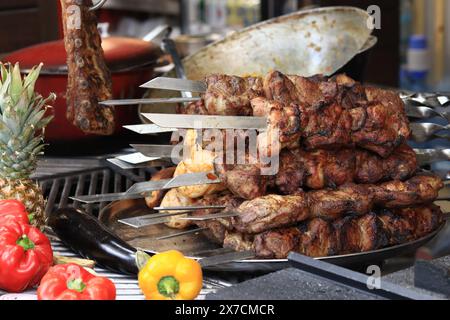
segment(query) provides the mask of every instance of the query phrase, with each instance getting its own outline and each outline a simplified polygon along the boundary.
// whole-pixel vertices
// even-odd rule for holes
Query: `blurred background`
[[[310,7],[337,5],[351,5],[366,9],[370,5],[378,5],[381,9],[381,30],[376,30],[375,34],[380,41],[372,51],[364,68],[365,81],[384,85],[416,90],[450,90],[450,64],[445,62],[450,60],[450,20],[445,18],[450,16],[450,0],[386,0],[382,1],[368,0],[163,0],[108,0],[98,13],[103,35],[121,35],[139,38],[145,37],[153,28],[164,23],[172,25],[174,29],[172,36],[176,41],[180,52],[184,55],[194,52],[206,44],[234,31],[266,19]],[[59,0],[0,0],[0,51],[2,55],[27,46],[46,41],[62,38],[62,33],[59,16]]]

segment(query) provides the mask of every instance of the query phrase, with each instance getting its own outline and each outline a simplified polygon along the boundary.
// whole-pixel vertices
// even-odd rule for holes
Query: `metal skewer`
[[[135,132],[139,134],[154,134],[171,132],[178,131],[178,129],[174,128],[163,128],[154,124],[140,124],[138,125],[126,125],[122,127],[126,129]]]
[[[165,179],[157,181],[149,181],[136,183],[125,192],[119,193],[102,194],[70,197],[73,200],[89,204],[91,203],[108,202],[119,200],[144,198],[149,193],[153,191],[165,190],[185,186],[209,184],[213,184],[220,183],[220,179],[216,177],[214,173],[210,172],[201,172],[199,173],[189,173],[177,176],[171,179]]]
[[[130,99],[108,100],[99,102],[100,104],[110,106],[126,106],[142,104],[163,104],[186,103],[195,102],[201,100],[201,97],[181,97],[179,98],[159,98],[137,99]],[[424,119],[435,117],[440,117],[446,119],[450,119],[450,110],[444,107],[434,107],[434,108],[424,105],[418,105],[414,102],[409,101],[405,101],[405,109],[408,116],[413,118]],[[182,86],[184,80],[180,79],[174,79],[180,81],[179,87],[183,89],[192,89],[194,92],[202,90],[204,89],[196,86],[200,85],[194,84]],[[157,78],[150,81],[155,87],[162,87],[166,84],[159,82],[161,78]],[[171,85],[167,85],[167,88],[162,89],[171,89]]]
[[[175,149],[173,145],[162,145],[148,144],[144,145],[140,144],[131,144],[130,146],[137,151],[142,154],[148,157],[149,157],[149,153],[154,155],[154,157],[158,157],[162,158],[180,160],[181,155],[178,155],[174,154]]]
[[[155,240],[164,240],[182,236],[189,234],[197,233],[209,229],[205,227],[206,228],[198,228],[185,231],[169,235],[157,237],[156,236]]]
[[[143,227],[160,224],[166,223],[170,221],[170,217],[187,214],[190,211],[185,211],[181,212],[172,213],[156,214],[152,214],[130,218],[120,219],[117,221],[121,223],[137,229]]]
[[[186,103],[198,101],[202,98],[198,97],[182,97],[180,98],[153,98],[131,99],[109,100],[100,101],[99,104],[109,106],[127,106],[143,104],[163,104],[182,103]]]
[[[207,205],[203,206],[187,206],[189,207],[184,206],[164,207],[155,207],[152,209],[159,211],[170,211],[187,210],[192,211],[210,209],[225,209],[226,207],[227,206],[219,205]]]
[[[205,206],[165,207],[155,207],[154,210],[163,211],[177,211],[179,212],[169,213],[151,214],[135,217],[117,220],[121,223],[125,224],[134,228],[139,228],[169,222],[169,218],[174,216],[185,215],[197,211],[197,210],[210,209],[220,210],[225,209],[225,206],[211,206]],[[192,216],[180,218],[178,219],[189,220],[207,220],[226,217],[224,215],[219,213],[217,218],[212,215],[204,216],[207,219],[197,219],[201,217],[192,217]]]
[[[181,220],[198,221],[204,221],[217,219],[226,218],[230,218],[239,215],[239,213],[235,212],[226,212],[228,213],[223,213],[213,214],[201,216],[186,217],[182,217],[178,218]]]

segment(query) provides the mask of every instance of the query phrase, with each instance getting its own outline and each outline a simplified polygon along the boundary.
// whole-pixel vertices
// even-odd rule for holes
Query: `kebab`
[[[256,257],[284,259],[291,250],[310,256],[316,257],[369,251],[418,239],[433,231],[442,223],[443,215],[438,207],[430,204],[433,200],[434,196],[428,193],[434,182],[439,183],[437,178],[429,177],[428,183],[420,175],[421,179],[413,179],[402,185],[401,191],[389,196],[391,200],[396,196],[400,201],[389,203],[387,209],[380,209],[370,210],[364,214],[358,213],[353,210],[346,212],[336,219],[326,216],[318,217],[285,227],[274,227],[259,233],[249,233],[245,230],[238,230],[234,227],[232,218],[223,218],[200,220],[193,219],[193,223],[202,228],[197,231],[206,229],[205,233],[209,239],[227,248],[231,248],[237,251],[247,251],[254,252]],[[207,204],[223,204],[229,208],[244,208],[240,204],[242,199],[237,198],[227,191],[221,194],[206,196],[195,204],[199,206],[205,205],[205,209],[196,210],[192,213],[192,217],[207,217],[221,209],[216,206],[207,209]],[[383,189],[375,202],[383,202],[389,193]],[[390,182],[383,185],[387,189],[392,190],[393,185],[400,186],[395,182]],[[402,199],[406,194],[413,206],[407,205]],[[419,192],[413,190],[418,183],[422,184]],[[416,202],[426,204],[416,206]],[[261,210],[255,209],[255,214]]]
[[[368,251],[399,244],[421,238],[434,230],[442,223],[443,215],[439,208],[433,204],[409,208],[391,209],[379,209],[363,215],[349,214],[342,218],[332,221],[319,218],[315,218],[291,227],[274,229],[257,234],[248,234],[222,228],[217,228],[217,222],[209,222],[207,236],[215,242],[236,251],[253,250],[258,258],[271,258],[284,259],[291,250],[308,256],[319,257]]]
[[[280,131],[280,143],[282,147],[296,147],[300,144],[308,150],[357,146],[374,152],[383,157],[389,156],[394,149],[407,140],[410,135],[409,124],[401,98],[393,92],[380,89],[362,86],[344,75],[340,75],[329,79],[322,77],[305,78],[298,76],[287,76],[275,71],[265,75],[264,79],[250,77],[242,78],[233,76],[215,75],[206,78],[206,91],[202,97],[204,106],[203,110],[196,102],[194,108],[188,107],[187,112],[195,112],[201,116],[144,114],[149,120],[162,127],[194,128],[193,121],[203,121],[203,128],[241,128],[276,130]],[[217,117],[207,116],[213,114]]]
[[[225,187],[239,197],[246,199],[252,199],[267,194],[268,190],[274,190],[278,193],[289,194],[297,191],[301,188],[320,189],[339,186],[351,182],[371,184],[394,179],[404,180],[412,176],[417,170],[416,156],[413,150],[405,144],[396,149],[394,153],[385,159],[363,149],[320,150],[312,151],[305,151],[301,149],[283,150],[280,155],[278,173],[273,176],[266,176],[262,174],[261,165],[248,160],[242,165],[227,165],[222,162],[215,161],[216,157],[214,152],[206,150],[195,144],[196,135],[194,130],[188,130],[184,140],[188,144],[187,155],[178,165],[174,176],[187,173],[214,171],[223,183],[216,185],[191,186],[179,187],[180,192],[185,196],[192,198],[199,198],[207,194],[222,191]],[[168,146],[166,153],[172,154],[172,147]],[[159,144],[156,149],[160,152]],[[152,145],[147,147],[153,149]]]
[[[271,194],[244,202],[237,207],[227,207],[224,212],[230,219],[222,225],[226,228],[246,234],[257,234],[268,230],[295,225],[301,222],[316,218],[332,221],[351,214],[364,215],[376,208],[386,208],[391,209],[409,207],[430,203],[436,200],[439,191],[443,186],[441,179],[433,175],[418,175],[404,182],[398,181],[391,181],[377,185],[364,185],[348,184],[335,189],[327,189],[304,192],[286,196]],[[175,220],[195,221],[196,218],[171,216]],[[224,203],[224,199],[218,196],[217,203]],[[170,207],[163,207],[161,211],[172,211]],[[203,205],[202,200],[193,203],[197,205]],[[188,227],[189,223],[185,223],[182,228]],[[209,219],[216,219],[213,214]],[[184,213],[190,210],[185,207]],[[238,203],[237,199],[231,203]]]
[[[443,215],[439,207],[432,205],[390,210],[379,210],[360,216],[351,215],[341,219],[331,222],[320,218],[316,218],[294,227],[271,230],[254,236],[230,232],[226,233],[223,240],[223,245],[236,251],[249,250],[254,250],[257,257],[262,258],[269,258],[284,259],[292,251],[313,257],[321,257],[335,255],[370,251],[418,239],[437,229],[443,220]]]
[[[231,192],[244,199],[252,199],[266,194],[268,190],[275,190],[282,194],[291,194],[303,188],[314,189],[332,188],[349,183],[372,184],[390,180],[404,180],[412,176],[417,170],[416,154],[408,145],[401,145],[390,156],[384,159],[372,153],[362,149],[319,150],[311,151],[305,151],[301,149],[285,150],[280,153],[278,174],[271,176],[263,176],[258,164],[235,165],[215,164],[215,172]]]
[[[274,258],[281,259],[286,258],[289,251],[295,251],[313,257],[320,257],[339,254],[344,254],[368,251],[415,240],[424,236],[436,229],[443,222],[443,215],[439,207],[432,205],[422,205],[417,207],[393,209],[379,209],[363,215],[349,214],[342,218],[332,221],[319,218],[315,218],[291,227],[273,229],[257,234],[242,233],[232,229],[227,229],[216,221],[208,221],[204,222],[194,221],[195,224],[208,228],[205,234],[214,242],[237,251],[255,251],[256,256],[260,258]],[[207,210],[199,210],[196,215],[206,214]],[[223,195],[224,200],[228,195]]]

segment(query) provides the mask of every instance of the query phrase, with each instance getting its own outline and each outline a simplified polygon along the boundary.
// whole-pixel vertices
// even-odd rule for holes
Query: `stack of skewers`
[[[203,93],[198,100],[180,108],[181,118],[171,115],[163,116],[168,125],[155,121],[158,115],[146,115],[157,124],[181,130],[193,128],[188,119],[205,120],[203,129],[214,128],[258,129],[257,154],[265,153],[279,160],[279,169],[268,176],[264,171],[266,164],[257,160],[239,164],[223,161],[224,156],[237,151],[226,146],[219,155],[196,137],[201,131],[188,130],[183,142],[187,151],[176,167],[163,169],[151,179],[156,180],[203,172],[211,177],[212,183],[187,185],[167,190],[155,190],[145,198],[148,206],[169,214],[166,223],[170,228],[185,229],[195,225],[200,226],[211,240],[236,251],[252,250],[258,258],[286,258],[290,250],[314,257],[369,251],[411,241],[423,237],[439,227],[443,219],[442,211],[434,203],[443,184],[439,176],[419,171],[415,152],[406,144],[411,132],[403,101],[396,93],[372,87],[363,86],[344,75],[338,75],[331,78],[316,76],[308,78],[272,72],[263,77],[239,77],[213,74],[205,79]],[[276,141],[267,137],[277,137]]]

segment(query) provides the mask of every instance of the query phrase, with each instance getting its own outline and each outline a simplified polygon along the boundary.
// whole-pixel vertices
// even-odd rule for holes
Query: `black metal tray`
[[[100,212],[99,220],[111,229],[121,238],[136,248],[143,250],[151,254],[172,249],[176,249],[193,258],[202,258],[202,256],[196,256],[195,253],[220,248],[220,246],[208,240],[202,233],[186,235],[174,238],[163,240],[155,240],[157,236],[167,235],[180,232],[162,224],[158,225],[149,226],[137,229],[123,224],[117,221],[120,219],[143,215],[150,214],[154,211],[147,207],[143,199],[127,200],[114,202],[107,206]],[[411,242],[377,250],[367,252],[317,258],[317,259],[345,267],[350,267],[377,264],[387,259],[414,253],[417,249],[425,244],[438,234],[444,224],[435,231],[420,239]],[[290,265],[287,259],[273,259],[269,260],[259,259],[243,260],[216,266],[206,268],[211,271],[254,272],[271,272],[289,267]]]

